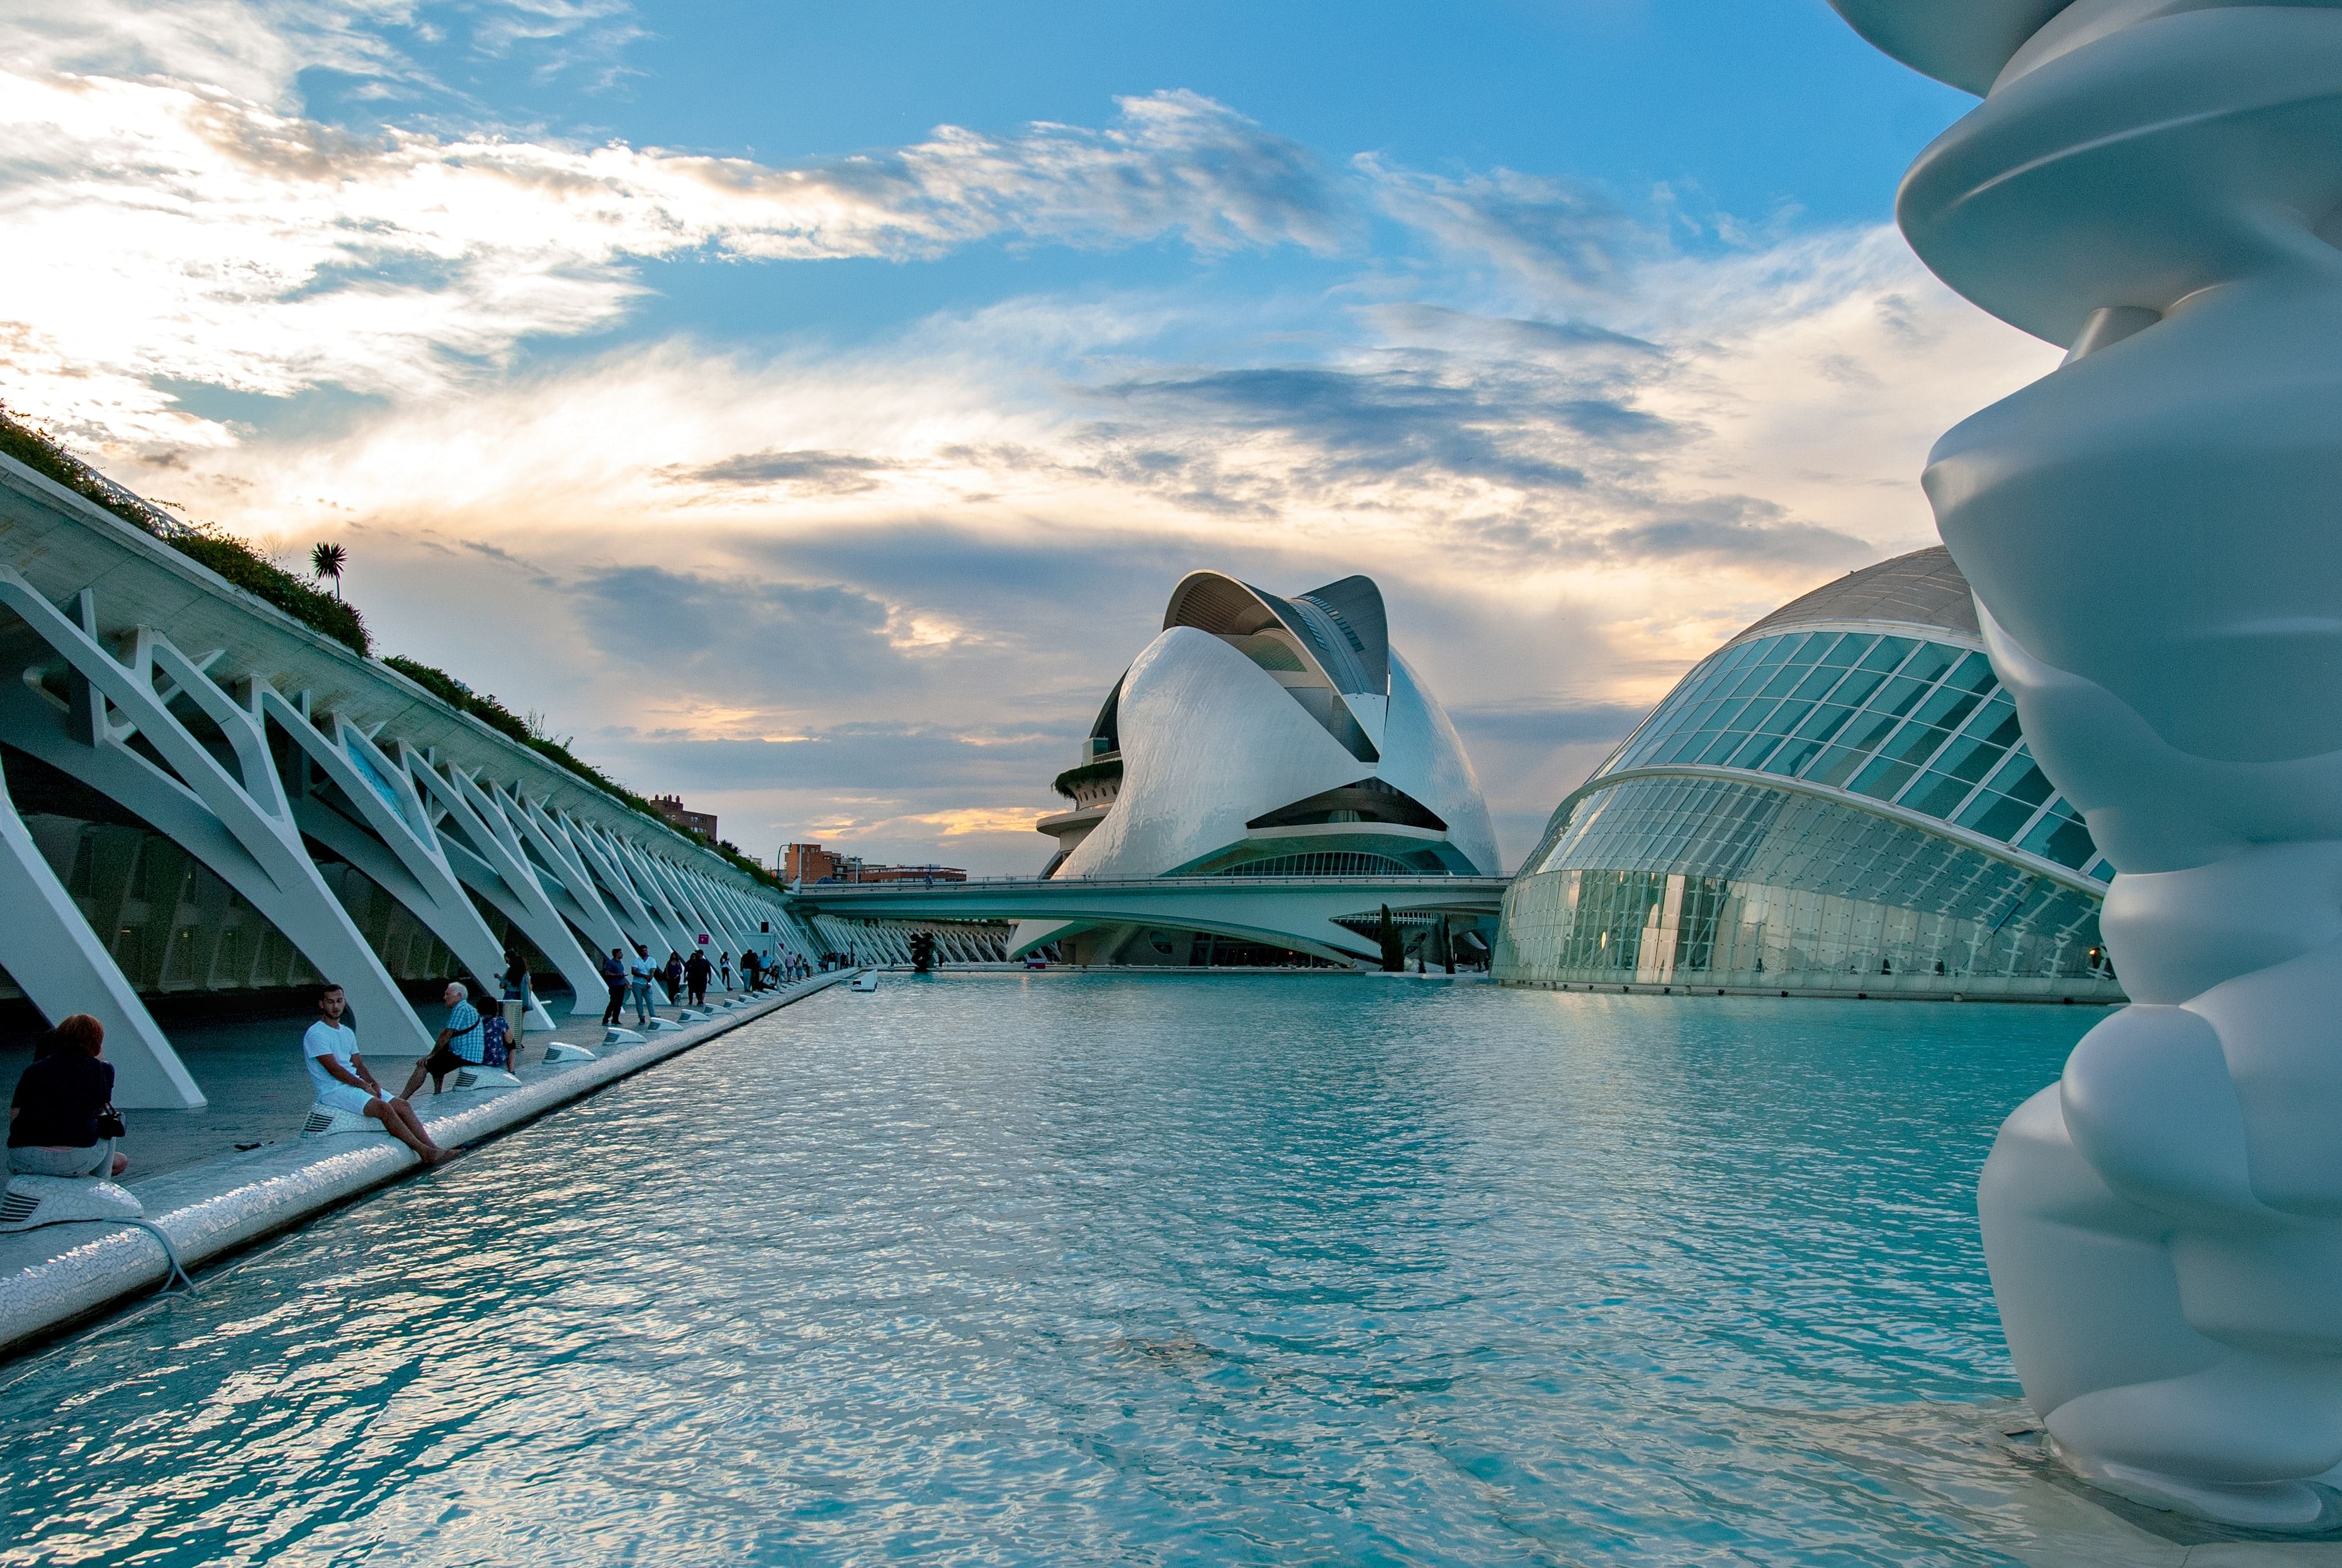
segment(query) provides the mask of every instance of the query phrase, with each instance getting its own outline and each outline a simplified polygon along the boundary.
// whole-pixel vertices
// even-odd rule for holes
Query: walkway
[[[295,1027],[270,1040],[266,1052],[241,1045],[230,1068],[242,1081],[214,1101],[235,1110],[181,1113],[130,1112],[127,1151],[141,1164],[127,1183],[191,1269],[303,1221],[415,1168],[417,1157],[385,1134],[372,1132],[303,1140],[297,1132],[312,1099]],[[602,1051],[600,1025],[574,1019],[549,1035],[532,1034],[522,1057],[521,1087],[419,1095],[415,1102],[434,1139],[449,1147],[484,1141],[621,1079],[850,978],[838,970],[754,1000],[737,997],[710,1020]],[[118,1224],[87,1222],[0,1235],[0,1354],[160,1285],[168,1271],[163,1248],[151,1234]],[[548,1038],[586,1044],[598,1051],[597,1060],[548,1065],[541,1055]],[[415,1059],[368,1057],[376,1077],[395,1093]],[[448,1170],[460,1181],[460,1161]]]

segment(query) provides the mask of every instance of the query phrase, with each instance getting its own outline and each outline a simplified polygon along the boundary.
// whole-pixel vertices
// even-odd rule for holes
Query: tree
[[[310,560],[313,579],[321,580],[331,578],[334,582],[336,600],[340,599],[343,573],[348,558],[345,548],[337,543],[321,541],[313,546]]]
[[[1381,967],[1385,972],[1401,972],[1404,969],[1404,947],[1397,925],[1387,904],[1381,906],[1378,933],[1381,953]]]

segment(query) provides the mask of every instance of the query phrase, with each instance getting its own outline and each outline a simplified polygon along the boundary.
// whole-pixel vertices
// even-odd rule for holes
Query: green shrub
[[[358,609],[275,565],[243,540],[215,526],[183,519],[105,478],[45,433],[22,422],[0,404],[0,452],[110,512],[241,588],[366,657],[372,653],[371,636]],[[565,746],[539,733],[491,696],[482,696],[446,672],[395,654],[381,660],[449,705],[539,753],[662,826],[671,826],[651,803],[573,755]],[[753,878],[777,888],[781,879],[726,845],[710,843],[704,834],[676,829]]]
[[[240,588],[365,656],[371,652],[371,638],[359,610],[275,565],[243,540],[214,526],[184,520],[104,477],[45,434],[19,421],[0,405],[0,451],[166,544]]]

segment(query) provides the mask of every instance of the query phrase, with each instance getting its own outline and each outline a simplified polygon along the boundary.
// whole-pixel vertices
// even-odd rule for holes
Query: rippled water
[[[2015,1392],[1975,1237],[1972,1184],[1999,1117],[2049,1078],[2096,1010],[1563,996],[1381,979],[1050,976],[887,980],[875,996],[829,991],[248,1256],[176,1299],[0,1371],[0,1562],[521,1563],[2000,1563],[2013,1466],[1991,1442]]]

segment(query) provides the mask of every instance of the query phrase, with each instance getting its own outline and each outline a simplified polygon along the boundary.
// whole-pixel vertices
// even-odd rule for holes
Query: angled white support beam
[[[703,933],[708,936],[713,946],[719,951],[736,950],[736,937],[729,921],[724,919],[720,907],[692,884],[692,879],[684,869],[655,854],[635,849],[634,857],[638,865],[662,890],[670,907],[687,923],[694,937]]]
[[[524,803],[516,805],[498,796],[492,798],[475,789],[485,819],[515,857],[527,860],[525,845],[535,849],[539,880],[555,903],[586,933],[595,949],[596,962],[614,947],[631,952],[631,943],[610,904],[595,885],[591,872],[576,856],[571,845]]]
[[[402,744],[397,771],[429,795],[431,804],[456,827],[472,848],[443,837],[439,841],[453,871],[520,929],[561,971],[575,994],[575,1007],[583,1010],[603,995],[597,960],[587,954],[506,824],[484,820],[452,777],[444,775],[415,749]],[[601,940],[591,914],[579,909],[579,928]],[[594,913],[606,922],[608,916],[596,906]]]
[[[0,777],[0,904],[9,914],[0,924],[0,964],[52,1025],[76,1011],[95,1017],[105,1029],[105,1053],[115,1068],[115,1102],[125,1109],[200,1109],[206,1098],[33,840],[7,794],[5,777]]]
[[[621,880],[589,859],[565,826],[534,800],[521,797],[507,813],[515,829],[525,833],[581,903],[589,902],[602,910],[599,928],[610,944],[624,948],[630,958],[637,945],[646,948],[661,939],[646,913],[626,890],[606,884]]]
[[[347,749],[355,738],[356,747],[373,749],[345,722],[335,718],[335,739],[329,739],[294,703],[263,681],[250,686],[252,710],[264,727],[272,725],[289,738],[360,816],[355,822],[301,785],[293,796],[294,814],[303,831],[352,863],[399,902],[448,948],[485,988],[499,981],[503,967],[502,946],[460,886],[410,780],[395,769],[383,772]],[[538,1009],[537,1027],[551,1028],[552,1020]]]
[[[11,568],[0,567],[0,601],[64,658],[92,690],[95,732],[87,745],[72,739],[61,716],[18,681],[9,685],[42,712],[17,743],[137,814],[197,858],[254,905],[318,970],[344,987],[375,1050],[389,1054],[422,1054],[431,1037],[311,860],[255,719],[157,632],[141,627],[127,668]],[[224,738],[235,766],[225,764],[161,703],[152,682],[155,672],[175,681]],[[131,730],[153,748],[170,769],[159,769],[124,742]],[[126,723],[125,730],[105,710],[110,704]]]
[[[621,921],[638,934],[633,940],[649,950],[651,958],[662,959],[664,950],[681,950],[689,944],[682,932],[651,909],[621,866],[612,859],[596,836],[565,813],[543,812],[545,821],[570,845],[576,858],[591,869],[597,883],[607,890],[617,905]]]
[[[636,849],[636,858],[660,887],[670,904],[693,930],[694,935],[707,934],[712,947],[718,951],[731,951],[735,944],[729,921],[724,919],[721,910],[683,869],[656,854]]]

